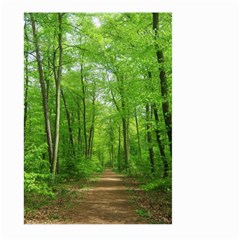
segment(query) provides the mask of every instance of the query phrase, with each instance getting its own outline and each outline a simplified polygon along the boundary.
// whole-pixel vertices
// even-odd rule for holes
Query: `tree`
[[[25,33],[26,44],[27,48],[26,46],[25,59],[25,85],[24,94],[25,92],[24,101],[24,134],[26,131],[26,124],[27,118],[28,102],[28,96],[29,82],[28,65],[28,53],[29,49],[28,45],[29,43],[28,34],[26,30],[26,23],[24,27]]]
[[[62,19],[63,15],[62,13],[58,13],[58,28],[59,26],[58,40],[59,56],[58,69],[56,81],[56,109],[55,128],[55,142],[54,146],[53,165],[53,169],[52,171],[54,176],[56,173],[56,169],[58,157],[59,138],[59,134],[60,114],[60,100],[61,90],[60,83],[61,83],[62,67],[63,52],[62,43]]]
[[[172,126],[171,114],[169,105],[168,100],[168,86],[164,69],[164,56],[162,51],[161,51],[157,42],[159,31],[159,13],[153,13],[153,28],[155,35],[155,41],[156,55],[158,64],[159,72],[159,77],[161,90],[162,100],[162,107],[165,123],[167,128],[167,132],[169,140],[170,150],[172,152]]]
[[[91,173],[94,169],[109,166],[134,176],[138,175],[150,179],[171,178],[171,153],[172,149],[171,102],[171,15],[167,13],[109,13],[105,14],[89,13],[25,13],[25,69],[24,97],[25,164],[27,173],[49,174],[53,177],[57,174],[70,178],[77,177],[84,177]],[[40,167],[48,161],[48,169]]]
[[[149,103],[147,103],[146,106],[146,119],[147,125],[146,129],[147,133],[147,139],[149,155],[151,168],[151,170],[152,174],[155,170],[154,153],[152,143],[153,145],[152,141],[151,126],[151,122],[150,124],[151,118],[150,119],[151,113],[151,111]]]
[[[53,147],[51,130],[50,123],[48,106],[47,101],[46,89],[44,80],[42,64],[40,52],[39,48],[38,39],[35,21],[33,13],[30,13],[31,25],[32,25],[33,39],[35,47],[37,63],[39,76],[40,85],[41,85],[42,100],[44,115],[45,124],[45,128],[47,140],[49,157],[49,160],[51,168],[52,168],[53,160]]]

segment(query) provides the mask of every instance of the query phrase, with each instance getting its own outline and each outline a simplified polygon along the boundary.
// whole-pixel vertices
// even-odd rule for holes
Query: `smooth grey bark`
[[[56,108],[55,127],[55,141],[54,146],[53,165],[53,173],[54,177],[56,173],[56,169],[58,158],[59,139],[59,135],[60,115],[60,102],[61,88],[60,86],[62,74],[62,57],[63,53],[62,44],[62,18],[63,14],[62,13],[58,13],[58,31],[59,29],[58,37],[59,57],[57,78],[56,81]]]
[[[125,114],[127,113],[125,113],[126,111],[125,106],[125,102],[122,96],[122,105],[123,115],[122,120],[123,136],[124,150],[125,164],[127,172],[129,171],[129,150],[128,133],[128,127],[127,120]]]
[[[46,90],[44,81],[44,77],[42,65],[41,57],[39,48],[37,32],[36,27],[36,25],[33,13],[30,13],[30,17],[32,28],[34,45],[35,47],[37,63],[38,67],[39,79],[41,88],[42,100],[44,115],[45,129],[48,147],[48,151],[50,167],[50,171],[52,172],[53,158],[53,147],[51,129],[49,115],[48,105],[47,100]]]
[[[119,125],[118,130],[118,170],[121,170],[121,125]]]

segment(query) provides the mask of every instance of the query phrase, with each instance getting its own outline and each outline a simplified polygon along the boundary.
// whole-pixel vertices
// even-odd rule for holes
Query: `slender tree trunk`
[[[159,13],[153,13],[153,29],[155,33],[155,41],[156,55],[159,66],[159,76],[160,84],[162,99],[163,99],[162,104],[163,113],[166,126],[167,130],[168,139],[169,139],[170,152],[172,153],[172,118],[168,101],[168,89],[166,75],[163,66],[164,62],[164,58],[163,53],[159,48],[159,47],[156,41],[158,37],[159,27]]]
[[[129,171],[129,153],[128,138],[128,129],[126,117],[124,117],[126,116],[122,117],[122,121],[123,133],[124,149],[125,163],[125,164],[127,172]],[[123,103],[123,111],[125,107],[125,106]]]
[[[25,75],[26,73],[25,82],[25,90],[24,105],[24,136],[26,132],[27,113],[28,109],[28,92],[29,84],[28,69],[28,64],[26,61],[25,65],[26,63],[25,68]],[[27,60],[27,57],[26,58]]]
[[[151,112],[150,110],[150,106],[148,102],[146,105],[146,121],[147,125],[146,123],[147,131],[147,138],[149,154],[150,160],[151,172],[154,173],[155,169],[154,153],[152,143],[152,135],[151,131],[150,116]]]
[[[135,120],[137,133],[138,147],[139,151],[139,155],[140,159],[142,158],[142,154],[141,145],[140,138],[139,127],[137,113],[135,108]]]
[[[42,98],[43,108],[44,114],[45,128],[47,140],[48,148],[49,160],[51,168],[50,171],[52,171],[53,157],[53,147],[51,131],[49,116],[49,112],[48,108],[46,91],[45,87],[44,78],[43,72],[41,59],[38,41],[38,39],[35,21],[33,13],[30,13],[30,16],[32,28],[34,42],[36,53],[37,63],[38,67],[39,79],[41,88]]]
[[[128,128],[128,124],[126,114],[126,107],[124,93],[125,95],[124,90],[123,79],[118,77],[117,78],[119,82],[120,80],[120,91],[121,99],[122,115],[123,113],[122,119],[123,137],[124,154],[125,160],[125,166],[128,173],[129,171],[129,143]]]
[[[92,115],[92,121],[91,126],[89,132],[89,136],[88,151],[88,155],[89,159],[91,159],[92,151],[93,143],[94,131],[95,115],[95,96],[93,96],[92,103],[93,110]]]
[[[115,137],[114,136],[114,132],[112,124],[112,119],[110,119],[109,122],[109,143],[110,159],[111,166],[113,169],[114,165],[114,141]]]
[[[65,97],[63,90],[61,88],[61,94],[63,101],[66,113],[68,126],[69,136],[70,143],[73,155],[74,153],[75,155],[74,146],[73,133],[72,129],[71,124],[70,114],[68,109]]]
[[[122,123],[123,141],[124,154],[125,164],[126,171],[129,172],[129,142],[128,129],[128,125],[126,117],[126,113],[124,97],[123,82],[116,74],[117,80],[118,80],[120,84],[119,93],[120,91],[121,103],[121,110],[117,103],[112,91],[111,92],[112,98],[116,107],[119,112],[120,114],[122,109],[123,116],[122,117]],[[119,143],[119,150],[120,148],[120,141]]]
[[[157,110],[156,104],[153,104],[152,107],[153,107],[154,115],[156,123],[156,125],[157,125],[155,130],[157,142],[160,154],[160,156],[162,159],[164,167],[164,176],[163,176],[164,178],[168,177],[168,169],[169,171],[168,163],[167,159],[165,155],[163,143],[162,143],[160,135],[161,135],[159,128],[159,118]]]
[[[81,152],[82,151],[82,147],[80,146],[82,146],[81,135],[81,123],[80,119],[81,121],[80,116],[80,107],[78,104],[78,111],[77,109],[78,119],[78,151]]]
[[[129,128],[130,122],[128,121],[130,121],[128,116],[127,119],[127,135],[128,149],[128,153],[130,158],[130,150],[131,152],[130,145],[131,145],[130,142],[131,142],[130,139],[130,133]],[[129,167],[129,172],[130,170],[130,165]],[[129,117],[129,112],[128,111],[128,115]]]
[[[55,128],[55,142],[54,146],[53,165],[53,175],[57,174],[56,173],[56,169],[58,157],[59,138],[59,133],[60,115],[60,97],[61,91],[60,87],[62,71],[62,56],[63,52],[62,47],[62,13],[58,13],[59,29],[58,37],[59,51],[59,64],[57,77],[56,86],[56,109]]]
[[[94,125],[93,125],[90,127],[89,134],[88,149],[88,157],[91,161],[92,151],[93,144],[94,130]]]
[[[81,81],[82,89],[82,93],[83,97],[82,95],[83,109],[83,120],[84,134],[85,150],[85,156],[87,159],[88,153],[88,148],[87,137],[86,122],[86,107],[85,96],[86,98],[85,93],[85,88],[83,74],[83,66],[81,63]]]
[[[25,55],[25,89],[24,93],[25,91],[24,102],[24,135],[25,137],[26,129],[27,114],[28,108],[28,89],[29,85],[28,68],[28,54],[27,52],[26,54]],[[25,34],[27,43],[28,45],[28,36],[26,31]],[[27,46],[27,51],[28,52],[28,47]]]
[[[94,133],[94,125],[92,128],[91,138],[90,145],[90,152],[89,155],[91,161],[92,158],[93,147]]]
[[[118,132],[118,170],[121,170],[121,125],[119,125]]]

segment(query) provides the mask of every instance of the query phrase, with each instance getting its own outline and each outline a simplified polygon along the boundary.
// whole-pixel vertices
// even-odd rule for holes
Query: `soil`
[[[148,221],[143,217],[137,214],[134,204],[131,199],[123,180],[122,176],[115,173],[111,170],[107,169],[96,182],[92,182],[86,190],[75,189],[76,195],[67,206],[65,202],[62,207],[55,206],[55,210],[52,208],[48,208],[44,210],[44,208],[40,209],[39,216],[48,216],[47,220],[42,217],[35,217],[39,214],[37,213],[32,217],[29,215],[25,217],[25,223],[30,224],[43,223],[66,224],[144,224]]]

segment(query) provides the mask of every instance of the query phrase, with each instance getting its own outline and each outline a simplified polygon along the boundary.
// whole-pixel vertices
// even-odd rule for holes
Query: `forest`
[[[172,13],[24,13],[24,207],[25,223],[171,223],[172,164]],[[110,219],[101,216],[101,205],[106,213],[110,205],[113,212]],[[109,203],[104,209],[104,201]],[[89,219],[93,211],[96,215]],[[83,222],[84,218],[89,218],[88,222]],[[100,202],[95,205],[96,197]],[[120,216],[125,208],[124,217]],[[114,205],[119,198],[119,205]],[[92,208],[92,212],[85,210]]]

